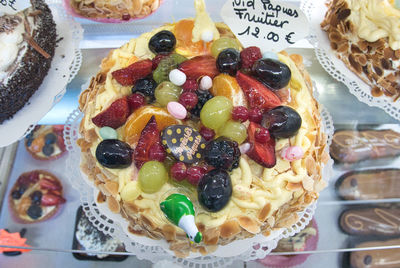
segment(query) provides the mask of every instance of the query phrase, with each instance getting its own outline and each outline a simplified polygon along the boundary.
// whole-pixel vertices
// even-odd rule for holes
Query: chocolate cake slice
[[[24,107],[34,93],[41,85],[51,66],[52,59],[54,55],[56,43],[56,26],[51,11],[43,0],[31,0],[32,6],[29,8],[14,15],[4,15],[0,17],[0,120],[0,124],[9,119],[17,112]]]

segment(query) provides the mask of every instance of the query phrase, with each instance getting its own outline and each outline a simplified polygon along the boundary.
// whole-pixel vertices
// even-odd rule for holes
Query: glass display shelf
[[[70,184],[64,173],[64,168],[67,155],[50,162],[35,160],[26,151],[22,141],[0,149],[0,229],[6,228],[13,232],[26,228],[27,243],[32,247],[33,251],[17,256],[11,257],[0,254],[0,267],[38,266],[55,267],[111,267],[117,265],[133,267],[152,267],[151,261],[140,260],[128,252],[129,257],[121,262],[109,261],[84,261],[76,259],[72,254],[76,212],[80,205],[80,195]],[[102,59],[107,56],[111,48],[119,47],[130,39],[165,23],[194,16],[193,2],[186,0],[164,0],[158,11],[145,19],[125,24],[111,24],[97,23],[82,19],[77,19],[85,30],[84,39],[81,43],[83,62],[79,73],[67,87],[67,92],[61,100],[38,124],[63,124],[71,112],[77,108],[79,95],[83,87],[98,70]],[[339,217],[345,209],[367,206],[400,206],[400,198],[381,200],[348,201],[339,199],[335,189],[335,181],[348,170],[383,167],[399,167],[400,158],[364,162],[356,165],[335,165],[328,187],[321,193],[314,219],[318,226],[319,238],[316,250],[306,253],[312,253],[300,267],[348,267],[349,252],[354,251],[354,243],[361,241],[358,237],[345,234],[339,227]],[[384,125],[388,128],[400,128],[397,121],[381,110],[358,101],[356,97],[349,93],[347,88],[326,73],[315,57],[314,51],[307,42],[302,42],[286,50],[290,53],[302,54],[307,69],[317,90],[316,97],[321,104],[325,106],[332,116],[335,127],[352,129],[368,126]],[[62,181],[67,201],[55,217],[41,223],[31,224],[19,224],[10,215],[8,201],[9,191],[21,173],[35,169],[44,169],[52,172]],[[215,0],[211,4],[208,0],[208,10],[215,21],[221,21],[219,11],[225,0]],[[235,262],[229,267],[243,267],[260,268],[265,266],[257,262]],[[300,1],[285,1],[297,5]],[[285,252],[289,255],[296,252]],[[399,218],[396,225],[400,225]],[[400,244],[393,247],[400,248]],[[280,254],[272,253],[271,256]]]

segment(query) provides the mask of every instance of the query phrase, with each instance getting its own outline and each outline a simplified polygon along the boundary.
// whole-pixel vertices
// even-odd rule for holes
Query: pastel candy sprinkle
[[[115,129],[105,126],[107,127],[104,127],[100,128],[99,133],[103,140],[112,139],[118,139],[118,135]]]
[[[210,30],[204,30],[201,35],[201,40],[207,43],[213,40],[213,32]]]
[[[186,81],[186,74],[181,71],[177,69],[173,69],[169,74],[169,80],[174,84],[178,86],[179,86],[183,85]]]
[[[167,109],[170,114],[177,119],[185,119],[187,115],[187,111],[183,105],[178,102],[176,102],[172,101],[167,104]]]
[[[304,152],[302,148],[298,146],[289,146],[291,147],[286,147],[281,150],[281,158],[288,161],[294,161],[302,158],[304,154]]]
[[[241,154],[246,154],[249,150],[251,146],[249,143],[244,143],[239,146],[239,151],[240,149]]]
[[[200,89],[205,91],[210,89],[212,86],[212,80],[209,76],[205,76],[201,78],[199,88],[200,86]]]
[[[400,9],[400,0],[395,0],[395,7],[398,9]]]
[[[265,58],[269,58],[277,60],[279,60],[277,54],[271,51],[265,51],[262,53],[262,57]]]

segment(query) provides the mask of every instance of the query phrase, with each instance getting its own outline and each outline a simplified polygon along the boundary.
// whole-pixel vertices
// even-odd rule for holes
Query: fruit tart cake
[[[400,19],[400,12],[397,1],[391,0],[330,0],[328,3],[328,9],[324,19],[321,25],[322,29],[327,32],[331,47],[334,51],[337,57],[343,61],[348,68],[371,87],[371,94],[375,97],[385,95],[397,100],[400,95],[400,87],[399,83],[400,71],[399,67],[400,61],[400,37],[399,33]]]
[[[289,227],[298,220],[297,211],[302,211],[317,198],[325,183],[321,178],[322,167],[329,157],[325,150],[327,137],[321,130],[321,118],[318,104],[312,96],[311,81],[302,64],[302,56],[280,53],[271,58],[263,58],[259,47],[243,48],[225,24],[212,22],[205,10],[204,1],[195,0],[196,18],[165,25],[130,41],[120,48],[112,51],[102,62],[100,71],[80,97],[80,109],[84,114],[80,127],[81,138],[77,142],[82,152],[81,169],[91,179],[112,212],[119,213],[129,221],[131,233],[155,239],[166,239],[177,256],[187,256],[191,250],[207,254],[237,239],[244,239],[260,233],[267,236],[276,228]]]
[[[55,175],[43,170],[35,170],[33,171],[24,173],[20,175],[10,192],[9,199],[9,206],[14,217],[21,223],[34,223],[43,221],[48,219],[55,215],[57,212],[66,201],[63,197],[63,188],[61,182]]]
[[[83,17],[103,22],[117,22],[128,21],[132,19],[145,17],[149,15],[157,9],[161,5],[161,0],[115,0],[111,1],[107,0],[64,0],[67,9],[70,9],[73,13]]]
[[[32,6],[14,15],[9,15],[5,14],[0,17],[0,118],[0,124],[11,117],[18,111],[23,108],[30,98],[42,83],[50,68],[52,59],[54,55],[56,43],[56,27],[50,10],[43,0],[31,0]]]

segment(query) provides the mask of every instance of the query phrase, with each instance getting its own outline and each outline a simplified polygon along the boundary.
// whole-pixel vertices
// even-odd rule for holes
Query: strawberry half
[[[139,61],[132,64],[125,68],[117,70],[113,72],[112,73],[113,78],[119,83],[123,86],[127,86],[132,85],[139,79],[143,78],[150,74],[152,71],[152,66],[153,64],[151,60],[147,59],[145,60]]]
[[[122,97],[122,98],[115,100],[108,108],[92,118],[92,121],[96,126],[101,127],[107,126],[116,129],[123,125],[126,121],[128,116],[129,116],[130,111],[127,99],[126,97]]]
[[[268,110],[278,106],[282,103],[281,102],[278,96],[274,94],[271,90],[266,87],[260,82],[253,78],[239,71],[238,70],[236,77],[238,83],[241,88],[245,94],[251,108],[255,108],[256,107],[263,110]]]
[[[257,131],[263,127],[255,122],[250,122],[248,129],[248,140],[251,145],[251,147],[247,154],[250,158],[259,164],[267,168],[271,168],[276,165],[275,144],[275,140],[272,136],[266,143],[261,143],[257,142],[255,137]]]
[[[150,154],[151,148],[157,146],[161,146],[161,142],[160,133],[158,129],[156,120],[155,116],[152,116],[142,131],[136,147],[133,154],[134,161],[137,168],[140,169],[144,163],[155,159],[151,159]]]
[[[215,58],[209,55],[206,55],[202,56],[197,56],[180,64],[178,69],[185,73],[187,77],[187,79],[197,79],[202,76],[208,76],[212,78],[213,78],[220,73],[219,72],[216,66],[216,62]]]
[[[44,206],[54,206],[65,203],[66,201],[64,198],[58,195],[50,193],[46,193],[48,194],[44,194],[41,199],[41,205]]]

